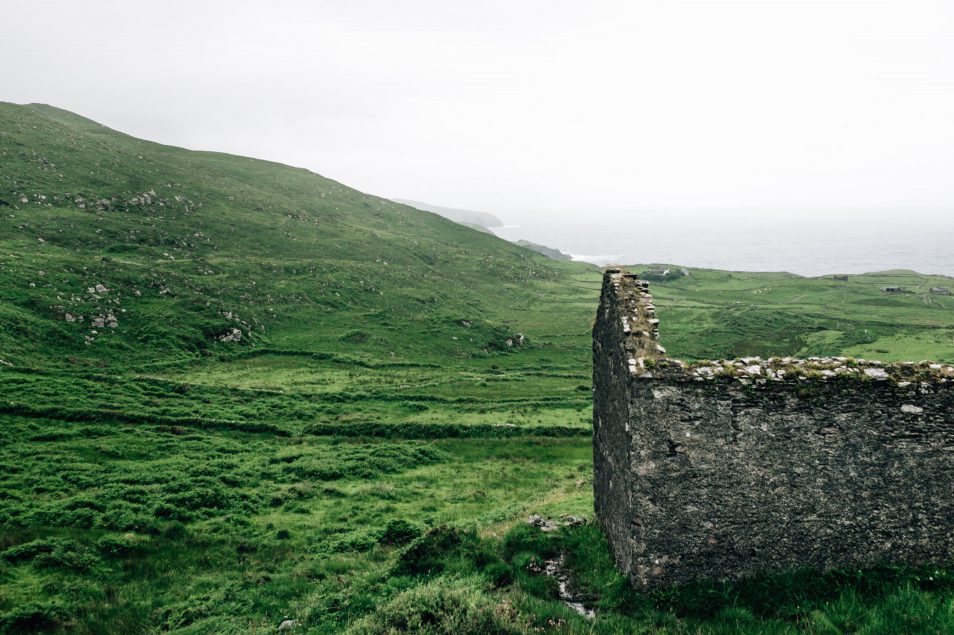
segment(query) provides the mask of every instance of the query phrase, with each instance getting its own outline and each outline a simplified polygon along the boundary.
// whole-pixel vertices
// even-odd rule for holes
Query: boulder
[[[237,342],[241,341],[242,337],[242,330],[235,328],[231,328],[228,332],[218,337],[219,341],[228,343],[229,342]]]

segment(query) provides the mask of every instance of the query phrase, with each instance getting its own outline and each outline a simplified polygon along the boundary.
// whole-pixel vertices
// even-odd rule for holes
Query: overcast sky
[[[51,103],[137,136],[196,149],[220,150],[302,166],[373,194],[494,212],[518,222],[532,214],[611,216],[650,210],[745,211],[826,215],[834,211],[884,209],[954,214],[954,3],[950,0],[554,1],[341,0],[300,2],[3,0],[0,46],[0,101]]]

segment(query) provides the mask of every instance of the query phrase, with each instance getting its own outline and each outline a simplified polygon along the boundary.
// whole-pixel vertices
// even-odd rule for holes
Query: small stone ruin
[[[594,509],[620,569],[640,588],[651,589],[700,580],[726,580],[800,567],[827,568],[954,562],[954,366],[927,362],[890,364],[842,357],[800,359],[759,357],[689,363],[667,358],[659,339],[659,324],[648,283],[615,268],[606,271],[593,337],[594,365]]]

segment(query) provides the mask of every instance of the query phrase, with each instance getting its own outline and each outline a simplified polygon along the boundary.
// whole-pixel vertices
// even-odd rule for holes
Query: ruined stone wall
[[[954,563],[954,366],[924,363],[889,364],[844,358],[770,359],[749,358],[692,364],[668,359],[658,341],[658,323],[647,284],[616,269],[606,272],[594,333],[594,488],[596,513],[621,570],[640,588],[654,588],[700,579],[729,579],[800,566],[824,568],[892,563]]]

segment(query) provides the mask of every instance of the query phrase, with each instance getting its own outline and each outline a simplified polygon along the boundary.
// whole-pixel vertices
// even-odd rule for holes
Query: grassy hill
[[[112,365],[186,357],[231,348],[216,343],[234,327],[242,331],[241,348],[261,343],[310,351],[347,348],[358,357],[422,360],[467,357],[504,346],[530,299],[573,282],[573,276],[592,282],[594,274],[580,266],[558,267],[531,252],[428,213],[366,195],[309,172],[274,163],[213,153],[192,152],[137,140],[53,107],[0,105],[0,158],[4,167],[0,189],[3,213],[3,310],[0,346],[13,362],[40,356],[52,361],[71,356]],[[91,334],[90,320],[112,313],[119,325]],[[527,328],[545,339],[549,326],[539,317],[528,320]],[[469,331],[460,330],[462,319],[472,323]]]
[[[258,378],[268,369],[268,386],[326,388],[340,394],[345,382],[351,395],[338,400],[380,401],[360,410],[362,420],[392,409],[393,385],[400,386],[401,400],[424,412],[427,398],[472,399],[470,405],[529,395],[515,381],[496,391],[500,358],[523,377],[574,374],[585,384],[590,311],[599,286],[596,268],[551,262],[542,256],[428,213],[358,192],[305,170],[240,157],[183,150],[137,140],[53,107],[3,105],[0,109],[0,158],[3,164],[0,203],[0,360],[17,368],[55,370],[64,410],[118,408],[142,414],[143,391],[156,390],[154,381],[144,388],[132,375],[190,368],[213,383],[241,366]],[[210,418],[240,418],[230,407],[193,406],[196,397],[171,394],[163,413]],[[549,398],[578,409],[587,403],[573,387],[549,392]],[[104,390],[91,374],[127,373],[127,381]],[[418,387],[445,384],[439,393],[413,400]],[[304,406],[294,420],[314,421],[321,408]],[[356,408],[320,404],[326,410],[349,418]],[[299,382],[285,375],[299,368],[319,376]],[[341,369],[363,372],[360,378],[341,377]]]
[[[953,627],[951,570],[884,570],[788,573],[734,585],[713,584],[645,597],[631,592],[610,564],[605,543],[591,522],[545,534],[525,524],[528,514],[591,516],[590,327],[601,280],[594,266],[556,261],[425,212],[367,195],[305,170],[247,158],[179,149],[139,140],[51,106],[0,104],[0,631],[273,633],[288,619],[293,632],[712,632],[942,632]],[[693,270],[688,278],[655,284],[665,343],[674,355],[695,358],[756,354],[852,353],[865,357],[954,359],[950,299],[923,293],[924,287],[954,284],[908,273],[853,276],[847,281]],[[593,622],[559,602],[557,581],[543,573],[546,561],[562,553],[577,594],[598,610]],[[887,297],[879,289],[897,283],[916,292]]]

